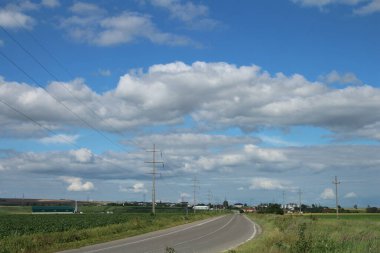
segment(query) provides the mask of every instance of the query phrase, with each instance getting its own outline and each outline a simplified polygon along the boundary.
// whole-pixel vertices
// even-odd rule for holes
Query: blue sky
[[[163,201],[192,200],[192,177],[199,178],[198,202],[206,202],[211,190],[214,202],[226,198],[232,202],[258,203],[268,201],[282,201],[282,192],[286,193],[286,202],[298,201],[297,190],[302,189],[305,203],[317,203],[334,206],[333,181],[335,174],[341,181],[340,200],[343,206],[380,205],[378,181],[380,162],[378,158],[380,134],[380,77],[378,73],[380,54],[380,35],[377,31],[380,20],[380,1],[373,0],[210,1],[151,0],[99,1],[19,0],[2,2],[0,6],[0,122],[3,130],[0,135],[0,192],[2,197],[67,198],[124,201],[150,199],[151,182],[148,165],[144,162],[152,158],[146,151],[156,143],[166,167],[159,167],[158,199]]]

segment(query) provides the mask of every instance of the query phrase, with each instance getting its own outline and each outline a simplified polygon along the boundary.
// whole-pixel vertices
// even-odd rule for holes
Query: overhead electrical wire
[[[42,129],[49,133],[54,135],[58,135],[59,134],[55,131],[45,126],[36,120],[34,120],[34,119],[15,107],[0,98],[0,102],[9,108],[22,116],[28,120],[29,120],[38,126]],[[61,139],[65,142],[79,149],[83,149],[91,155],[94,155],[90,150],[84,147],[82,147],[78,145],[74,142],[63,136],[61,136]],[[97,155],[94,156],[98,158],[101,160],[113,165],[114,166],[119,168],[120,169],[124,170],[125,169],[116,164],[110,161],[105,159],[100,156],[95,156]]]
[[[63,106],[67,110],[74,115],[83,123],[88,127],[95,131],[109,142],[114,145],[122,149],[127,152],[128,152],[125,147],[113,141],[107,136],[94,126],[81,117],[61,101],[53,95],[42,85],[24,70],[15,62],[2,52],[0,50],[0,54],[20,71],[41,88],[48,94],[57,102]],[[0,24],[0,27],[11,40],[13,41],[27,54],[46,72],[56,81],[60,79],[50,71],[28,50],[16,39]],[[69,89],[64,85],[61,86],[78,102],[85,106],[85,108],[102,121],[104,121],[95,111],[90,108],[82,101]],[[50,56],[54,59],[57,59],[53,56]],[[41,44],[40,46],[44,48]],[[59,64],[62,68],[61,64]],[[55,61],[59,62],[58,60]],[[120,131],[115,131],[118,132]]]
[[[57,57],[46,48],[29,30],[24,27],[21,28],[35,41],[35,43],[48,55],[49,55],[66,74],[70,79],[75,79],[74,75],[59,61]],[[62,87],[73,97],[80,103],[85,106],[85,108],[89,111],[101,121],[105,123],[108,127],[112,129],[112,131],[124,136],[123,132],[115,128],[98,115],[94,110],[82,101],[72,92],[64,86]],[[7,33],[9,37],[19,45],[21,44],[3,27],[2,26],[2,30],[6,33]],[[95,97],[93,97],[99,105],[106,107],[105,106],[105,105]],[[54,75],[51,74],[50,71],[46,71],[57,81],[58,81],[58,78]],[[37,58],[32,56],[33,59],[38,60],[36,59]],[[18,23],[18,22],[15,18],[14,21]],[[32,54],[27,53],[30,55]]]

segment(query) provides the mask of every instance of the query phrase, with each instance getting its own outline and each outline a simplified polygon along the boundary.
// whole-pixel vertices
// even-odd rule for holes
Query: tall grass
[[[254,214],[249,216],[262,226],[263,232],[258,238],[247,243],[235,250],[235,252],[242,253],[252,252],[291,253],[338,253],[349,252],[356,253],[371,252],[375,253],[380,252],[380,221],[376,218],[373,220],[358,218],[344,218],[337,220],[327,216],[327,218],[311,216],[287,216],[265,215]]]

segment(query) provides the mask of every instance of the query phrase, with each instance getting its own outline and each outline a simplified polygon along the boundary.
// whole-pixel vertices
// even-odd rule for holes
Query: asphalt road
[[[68,253],[138,253],[142,252],[147,253],[165,253],[167,247],[174,249],[176,253],[201,253],[205,252],[209,253],[218,252],[222,252],[234,248],[248,240],[252,239],[261,232],[259,226],[244,215],[238,214],[233,214],[209,219],[175,227],[142,235],[114,241],[61,252]]]

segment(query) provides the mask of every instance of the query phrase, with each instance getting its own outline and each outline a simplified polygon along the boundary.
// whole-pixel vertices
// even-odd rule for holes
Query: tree
[[[228,201],[226,200],[225,201],[224,199],[223,206],[226,210],[229,206]]]
[[[356,203],[354,206],[354,209],[357,209],[358,207]]]

